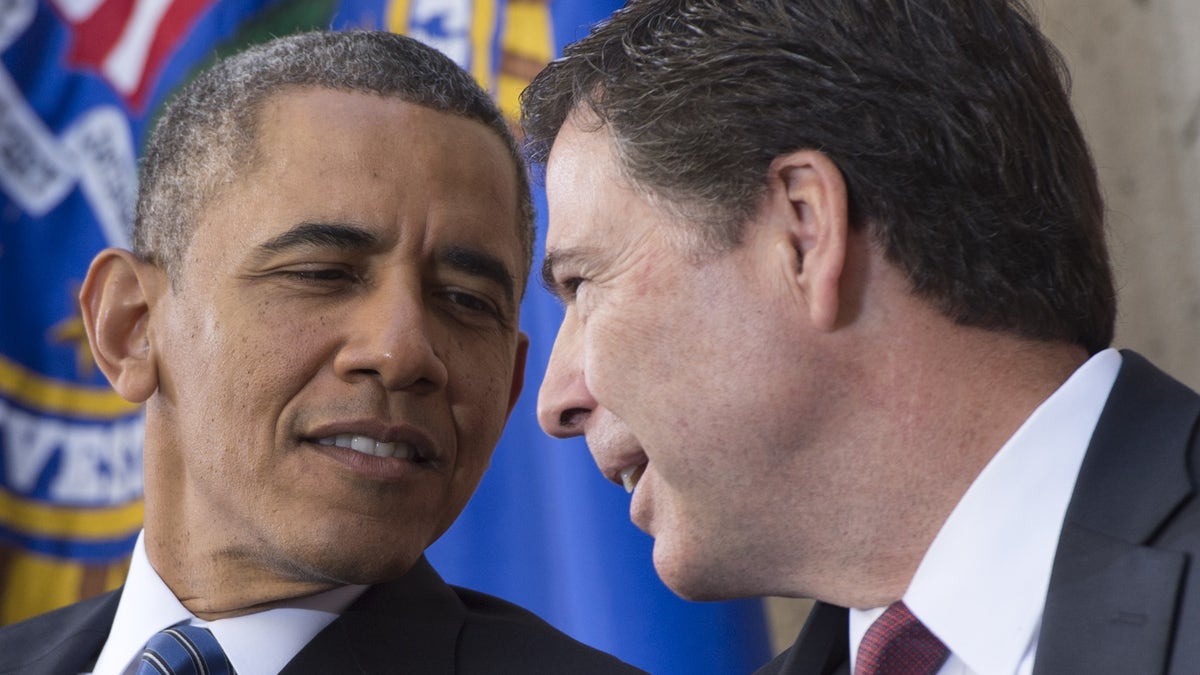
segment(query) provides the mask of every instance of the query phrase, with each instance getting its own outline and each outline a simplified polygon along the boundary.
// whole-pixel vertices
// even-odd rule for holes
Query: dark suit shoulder
[[[792,652],[793,648],[789,647],[770,661],[754,671],[754,675],[782,675],[786,672],[785,667],[792,658]]]
[[[645,672],[586,645],[563,633],[533,613],[508,601],[480,592],[459,587],[452,587],[468,613],[460,635],[457,650],[461,672],[497,673],[570,673],[574,674],[639,673]]]
[[[120,591],[110,593],[37,616],[0,629],[0,673],[20,673],[24,675],[75,675],[90,667],[108,636],[119,599]]]
[[[1195,565],[1200,556],[1200,502],[1197,498],[1200,409],[1200,396],[1135,353],[1123,350],[1121,368],[1094,431],[1064,519],[1043,611],[1034,675],[1082,672],[1091,674],[1162,673],[1194,674],[1200,657],[1200,586]]]
[[[846,675],[848,671],[848,614],[846,609],[818,601],[813,607],[795,643],[771,661],[755,671],[754,675]]]
[[[383,673],[410,672],[425,675],[487,675],[556,673],[588,674],[618,674],[643,672],[565,635],[529,611],[487,594],[447,585],[423,556],[401,579],[373,585],[299,653],[283,671],[283,675],[311,675],[328,673],[372,675]]]

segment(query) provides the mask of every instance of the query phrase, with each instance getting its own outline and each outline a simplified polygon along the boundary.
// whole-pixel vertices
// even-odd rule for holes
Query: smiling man
[[[635,0],[544,70],[523,95],[524,128],[535,161],[545,164],[549,219],[543,277],[566,307],[538,404],[541,426],[554,436],[584,436],[602,473],[631,492],[630,518],[654,538],[653,563],[667,586],[693,600],[777,595],[820,599],[797,643],[763,672],[950,675],[1192,673],[1200,666],[1200,500],[1200,397],[1134,353],[1111,350],[1116,308],[1096,172],[1067,96],[1063,64],[1021,0]]]
[[[145,470],[146,518],[124,590],[0,630],[0,672],[119,674],[153,666],[163,671],[177,655],[187,666],[212,646],[214,661],[242,673],[441,672],[634,672],[627,666],[568,638],[526,611],[489,596],[447,586],[424,560],[422,551],[449,527],[475,490],[521,388],[527,341],[518,329],[518,309],[531,258],[531,210],[524,170],[504,121],[485,93],[447,58],[407,38],[379,33],[315,33],[276,40],[219,64],[187,87],[163,115],[146,148],[133,251],[105,250],[94,261],[81,294],[85,323],[98,363],[122,397],[146,404]]]

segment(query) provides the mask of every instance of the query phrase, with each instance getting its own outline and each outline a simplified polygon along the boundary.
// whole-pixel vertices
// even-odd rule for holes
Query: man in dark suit
[[[523,164],[499,111],[469,76],[436,51],[398,35],[363,33],[311,33],[277,40],[224,61],[188,85],[161,116],[146,150],[132,251],[109,249],[96,256],[80,297],[95,358],[120,395],[145,404],[146,519],[123,590],[0,630],[0,673],[132,673],[140,660],[207,659],[244,673],[441,672],[631,672],[635,670],[560,633],[527,611],[491,597],[446,585],[425,561],[422,551],[453,522],[476,487],[521,387],[527,340],[518,329],[518,309],[531,258],[532,216]]]
[[[705,0],[634,0],[542,73],[523,95],[523,124],[534,160],[544,164],[550,218],[543,275],[566,309],[539,401],[541,425],[555,436],[584,435],[601,471],[632,493],[631,519],[655,538],[654,563],[663,581],[693,600],[780,595],[819,600],[798,642],[763,672],[814,673],[1186,673],[1200,669],[1200,596],[1192,567],[1200,546],[1198,396],[1133,353],[1111,350],[1116,310],[1097,175],[1067,95],[1065,68],[1021,0],[792,0],[749,4]]]

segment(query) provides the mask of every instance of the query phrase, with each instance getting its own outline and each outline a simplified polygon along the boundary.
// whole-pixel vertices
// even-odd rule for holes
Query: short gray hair
[[[255,156],[260,110],[267,99],[289,88],[310,86],[389,97],[482,122],[504,140],[516,169],[519,205],[517,226],[525,262],[522,280],[527,279],[534,237],[533,210],[524,162],[502,113],[484,90],[448,57],[413,39],[396,34],[369,31],[323,32],[288,35],[254,47],[221,61],[182,88],[167,105],[150,136],[144,152],[132,247],[140,257],[160,265],[174,281],[192,236],[200,209],[224,186],[236,181],[238,172],[250,164]]]

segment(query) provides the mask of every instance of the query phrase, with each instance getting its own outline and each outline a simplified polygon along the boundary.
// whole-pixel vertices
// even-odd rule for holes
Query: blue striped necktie
[[[211,632],[201,626],[177,625],[155,634],[148,642],[140,658],[137,675],[236,675],[226,655]]]

